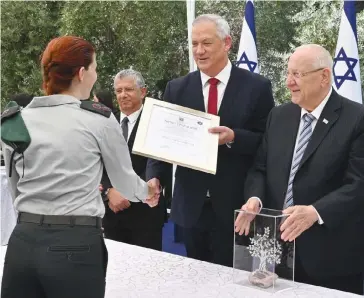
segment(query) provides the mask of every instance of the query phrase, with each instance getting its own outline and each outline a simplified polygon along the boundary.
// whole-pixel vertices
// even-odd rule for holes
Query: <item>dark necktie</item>
[[[218,111],[218,95],[217,86],[220,81],[218,79],[214,78],[210,78],[208,81],[210,85],[209,89],[208,104],[207,112],[211,114],[217,115]]]
[[[128,124],[129,120],[128,117],[124,117],[121,123],[122,132],[125,140],[127,143],[128,139]]]

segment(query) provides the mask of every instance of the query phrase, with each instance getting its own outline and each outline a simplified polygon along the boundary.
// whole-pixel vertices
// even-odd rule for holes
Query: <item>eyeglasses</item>
[[[324,69],[325,68],[320,68],[318,69],[317,69],[305,72],[301,72],[297,71],[291,72],[287,71],[286,76],[288,77],[292,75],[294,78],[298,79],[308,75],[309,74],[317,72]]]
[[[134,92],[136,89],[134,88],[119,88],[115,90],[115,93],[118,94],[123,92],[124,90],[124,92],[129,94],[130,93]]]

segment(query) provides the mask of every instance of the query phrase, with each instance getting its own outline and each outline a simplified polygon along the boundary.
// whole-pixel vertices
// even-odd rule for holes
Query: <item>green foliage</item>
[[[290,52],[292,42],[295,46],[300,45],[291,40],[295,33],[295,29],[298,25],[297,21],[290,17],[302,10],[304,2],[300,1],[258,1],[255,3],[257,42],[258,57],[260,65],[260,73],[271,80],[272,84],[275,101],[281,103],[290,100],[288,89],[285,86],[285,81],[286,67],[288,55],[285,53]]]
[[[57,35],[58,29],[58,24],[57,17],[62,6],[61,2],[43,2],[39,1],[23,3],[23,2],[1,1],[1,60],[1,106],[3,107],[11,95],[22,92],[33,94],[41,94],[41,76],[39,64],[40,55],[50,39]]]
[[[297,44],[316,43],[324,46],[334,57],[338,35],[342,12],[343,2],[341,1],[311,1],[313,0],[304,2],[304,6],[302,11],[291,17],[300,24],[296,28],[294,38]],[[360,69],[362,90],[364,87],[364,11],[362,11],[356,15],[357,21],[358,48],[359,52]]]
[[[46,45],[52,38],[64,34],[81,36],[93,43],[96,47],[98,67],[98,81],[94,89],[112,89],[113,77],[119,70],[131,67],[141,72],[145,78],[149,89],[149,96],[161,97],[168,80],[185,74],[189,72],[186,5],[185,1],[1,1],[1,102],[2,108],[12,94],[23,92],[41,95],[41,76],[39,62],[40,56]],[[285,86],[285,71],[288,56],[296,46],[310,42],[322,44],[334,55],[341,14],[342,2],[320,1],[308,1],[255,1],[257,44],[261,74],[269,78],[272,82],[275,99],[279,103],[289,100],[289,95]],[[207,13],[216,13],[226,18],[230,25],[233,42],[233,47],[229,55],[232,62],[236,61],[244,13],[245,1],[229,1],[205,0],[196,2],[196,15]],[[360,61],[362,82],[364,82],[364,10],[357,17]]]
[[[163,91],[168,80],[188,73],[188,53],[185,2],[127,2],[121,1],[113,2],[99,1],[97,2],[68,2],[64,7],[61,30],[62,34],[72,34],[81,36],[90,41],[96,46],[98,65],[98,82],[96,88],[112,88],[113,77],[119,70],[132,67],[143,74],[148,84],[149,90],[149,95],[158,96]]]

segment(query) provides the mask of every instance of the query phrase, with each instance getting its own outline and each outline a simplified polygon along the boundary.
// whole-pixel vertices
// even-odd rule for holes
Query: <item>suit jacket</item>
[[[319,278],[332,275],[338,276],[363,272],[364,240],[364,107],[339,95],[333,91],[318,121],[302,158],[301,163],[293,181],[293,199],[295,205],[313,205],[324,221],[323,226],[316,223],[296,239],[296,250],[308,274]],[[268,120],[266,132],[259,150],[255,164],[247,179],[245,197],[258,196],[262,201],[264,207],[281,210],[283,208],[295,143],[300,121],[301,111],[300,107],[292,103],[288,103],[273,109]]]
[[[261,76],[233,66],[231,73],[218,114],[220,118],[220,125],[229,127],[235,131],[235,139],[230,149],[225,145],[219,145],[216,176],[184,167],[178,166],[175,173],[175,181],[172,201],[171,216],[172,220],[181,226],[188,228],[196,224],[202,210],[208,189],[210,194],[213,208],[218,217],[225,223],[233,228],[234,209],[240,208],[244,200],[244,183],[248,169],[250,168],[265,129],[267,116],[274,105],[270,81]],[[167,85],[164,96],[164,100],[182,106],[205,112],[205,107],[200,72],[196,71],[183,77],[170,81]],[[163,175],[171,165],[160,161],[148,160],[147,179],[154,177],[160,178],[163,183]]]
[[[130,202],[131,205],[128,209],[115,213],[109,208],[108,204],[105,204],[105,215],[103,219],[103,224],[104,228],[113,228],[119,225],[126,228],[131,227],[136,227],[152,229],[157,229],[162,228],[166,218],[166,209],[164,197],[161,195],[158,206],[151,208],[147,204]],[[146,176],[146,172],[147,158],[139,155],[131,154],[140,120],[140,114],[133,128],[128,141],[128,145],[133,168],[136,174],[144,180]],[[112,186],[105,170],[104,171],[101,183],[105,189]],[[120,121],[120,114],[117,119]]]

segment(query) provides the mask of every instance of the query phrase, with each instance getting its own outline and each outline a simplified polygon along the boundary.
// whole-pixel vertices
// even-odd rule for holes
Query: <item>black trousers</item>
[[[162,251],[162,227],[159,228],[149,229],[147,227],[141,228],[140,227],[136,228],[131,227],[131,228],[117,226],[112,228],[108,227],[104,227],[105,238],[129,244],[157,250]]]
[[[104,297],[107,262],[107,251],[102,234],[101,228],[86,226],[75,226],[25,223],[21,222],[17,224],[9,240],[5,259],[1,290],[1,298],[50,298],[99,298]]]
[[[187,254],[188,257],[200,260],[231,267],[233,266],[233,240],[234,236],[233,221],[229,227],[216,216],[210,200],[207,200],[204,205],[199,219],[196,225],[191,228],[184,228],[184,234],[183,236]]]
[[[338,290],[357,294],[362,295],[364,294],[363,286],[364,274],[356,274],[344,276],[332,277],[323,278],[317,279],[319,278],[313,278],[308,275],[303,267],[302,262],[297,252],[295,258],[295,281],[309,284]]]

